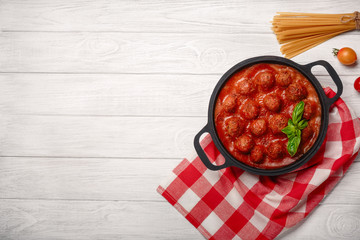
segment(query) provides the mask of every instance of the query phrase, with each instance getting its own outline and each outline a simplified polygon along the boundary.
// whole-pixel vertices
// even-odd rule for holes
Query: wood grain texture
[[[0,157],[0,194],[1,198],[13,199],[30,199],[73,200],[110,200],[164,202],[166,201],[155,190],[161,181],[167,178],[171,171],[182,159],[120,159],[98,158],[35,158],[37,157],[8,158]],[[356,162],[352,165],[347,174],[340,182],[322,204],[360,204],[360,189],[354,187],[354,183],[360,182],[360,166],[359,157]]]
[[[93,239],[142,239],[145,235],[147,239],[169,239],[169,235],[173,239],[202,239],[201,234],[194,228],[174,209],[167,203],[146,202],[108,201],[54,201],[32,200],[28,201],[18,200],[0,200],[0,214],[6,218],[0,218],[0,238],[7,240],[13,239],[22,240],[72,239],[78,240]],[[323,205],[316,208],[306,221],[285,235],[282,239],[356,239],[360,233],[360,208],[341,204]],[[42,233],[35,235],[32,233]]]
[[[269,1],[257,0],[249,2],[243,1],[202,0],[164,1],[155,1],[147,0],[139,1],[123,0],[120,5],[118,0],[76,0],[70,1],[54,0],[50,1],[42,0],[27,1],[15,0],[6,0],[1,2],[0,14],[1,30],[6,31],[112,31],[135,32],[201,32],[210,32],[241,33],[254,32],[265,34],[272,33],[268,24],[276,12],[283,11],[337,13],[341,10],[345,13],[354,11],[354,7],[347,1],[343,0],[333,4],[328,0],[318,0],[315,5],[312,0],[294,1]]]
[[[154,33],[103,33],[85,32],[73,33],[45,32],[2,32],[0,36],[0,72],[23,72],[76,73],[133,73],[200,74],[222,74],[235,64],[248,58],[265,55],[281,55],[274,35],[266,34],[222,34],[218,33],[208,34]],[[299,64],[306,64],[321,59],[326,59],[343,75],[357,75],[359,71],[354,67],[350,68],[340,64],[330,51],[339,44],[336,38],[330,40],[319,46],[294,58]],[[347,46],[360,49],[359,34],[342,34],[341,46]],[[327,75],[326,71],[321,68],[315,68],[315,74]]]
[[[64,116],[18,115],[0,116],[0,130],[3,134],[0,137],[0,141],[1,147],[0,152],[1,156],[43,156],[72,157],[111,157],[134,158],[182,158],[187,153],[193,151],[193,138],[198,131],[206,124],[206,117],[94,117],[88,116],[82,117],[74,116],[70,117]]]
[[[169,170],[175,167],[180,161],[180,159],[138,159],[78,158],[8,158],[0,157],[0,194],[1,198],[37,199],[68,199],[77,200],[81,199],[88,200],[117,200],[140,201],[166,201],[155,191],[161,181],[169,175]]]
[[[138,74],[24,74],[0,74],[0,111],[7,114],[40,115],[66,115],[89,116],[195,116],[206,117],[207,113],[209,100],[213,90],[221,75],[182,75]],[[340,76],[344,84],[344,90],[342,98],[360,116],[360,104],[356,90],[352,87],[352,83],[358,76],[353,75],[349,76]],[[324,87],[330,86],[337,90],[329,76],[318,76],[318,80]],[[18,100],[21,95],[21,101]]]
[[[0,111],[14,114],[18,113],[23,114],[73,115],[124,116],[206,116],[208,103],[212,91],[220,76],[214,75],[170,75],[148,74],[142,75],[110,74],[7,74],[0,74]],[[17,101],[20,94],[23,101]]]
[[[0,238],[7,240],[26,240],[71,239],[75,240],[96,239],[145,239],[169,239],[170,236],[175,239],[201,239],[201,234],[187,222],[167,203],[115,201],[31,201],[5,200],[0,200]],[[172,225],[176,222],[176,226]]]
[[[213,0],[158,1],[76,0],[0,0],[0,240],[98,239],[203,239],[200,233],[193,227],[155,191],[157,186],[183,157],[193,151],[192,139],[205,123],[209,98],[214,86],[223,73],[236,63],[250,57],[262,55],[280,55],[278,43],[271,31],[269,22],[277,11],[330,12],[352,12],[359,3],[355,0],[284,1],[280,0],[231,1]],[[360,162],[358,157],[346,176],[305,222],[280,239],[359,239],[359,180]],[[359,96],[352,87],[353,81],[359,74],[359,65],[344,67],[331,54],[332,47],[348,46],[360,51],[359,32],[351,32],[335,38],[295,58],[296,63],[305,64],[322,59],[331,63],[344,81],[343,99],[360,115]],[[324,85],[333,85],[324,68],[316,67],[313,71]]]

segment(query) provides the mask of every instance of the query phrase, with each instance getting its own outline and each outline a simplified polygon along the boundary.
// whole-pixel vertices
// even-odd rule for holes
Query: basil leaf
[[[294,125],[293,125],[289,125],[287,126],[281,130],[282,132],[286,134],[289,139],[292,135],[294,135],[296,131],[296,129]]]
[[[308,126],[308,122],[304,118],[302,121],[302,118],[304,110],[305,103],[301,100],[295,107],[292,114],[292,119],[288,119],[288,124],[284,129],[283,127],[282,132],[286,134],[288,138],[287,150],[291,156],[295,155],[297,151],[301,141],[301,130],[302,130]]]
[[[288,125],[294,126],[294,124],[292,120],[293,119],[289,119],[288,121]]]
[[[297,125],[301,119],[304,111],[304,107],[305,103],[302,101],[300,101],[295,107],[293,111],[292,118],[292,122],[293,120],[294,125]]]
[[[299,146],[301,139],[301,137],[296,135],[296,136],[290,138],[288,141],[287,149],[290,155],[293,156],[295,155]]]
[[[294,133],[296,129],[293,125],[290,125],[286,126],[286,127],[282,129],[282,132],[286,134]]]
[[[292,139],[291,137],[288,141],[287,148],[288,152],[291,156],[295,155],[296,151],[295,152],[295,147],[294,136]]]
[[[306,120],[302,120],[298,123],[298,127],[301,131],[302,130],[308,126],[308,122]]]

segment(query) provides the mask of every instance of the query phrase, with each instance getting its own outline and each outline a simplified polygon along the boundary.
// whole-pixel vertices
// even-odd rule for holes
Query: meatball
[[[239,93],[243,95],[249,95],[255,92],[255,86],[251,80],[247,78],[246,78],[242,80],[241,80],[236,83],[236,87]]]
[[[284,154],[284,147],[282,143],[280,142],[272,142],[267,148],[267,155],[272,159],[277,159],[281,158]]]
[[[225,110],[229,112],[233,112],[235,110],[236,104],[236,97],[231,95],[228,95],[223,101],[223,105]]]
[[[239,136],[243,131],[245,127],[245,125],[241,120],[241,119],[236,117],[232,117],[225,120],[225,125],[226,133],[231,136],[234,137]]]
[[[289,118],[282,114],[277,114],[273,116],[269,122],[269,127],[274,134],[279,134],[283,132],[281,130],[287,126]]]
[[[262,135],[266,132],[267,128],[267,124],[266,120],[262,119],[257,119],[251,122],[250,129],[253,134],[257,136],[261,136]]]
[[[238,95],[236,99],[236,102],[238,106],[241,106],[243,102],[245,102],[246,101],[248,97],[245,95]]]
[[[262,162],[264,158],[264,154],[263,149],[259,146],[255,146],[251,151],[250,156],[250,160],[251,158],[252,162],[256,163],[260,163]]]
[[[301,142],[304,142],[308,140],[313,134],[313,130],[309,124],[307,127],[302,130],[301,135]]]
[[[267,95],[264,99],[264,103],[267,109],[274,112],[278,112],[280,109],[281,104],[281,100],[276,95],[270,94],[272,95]]]
[[[307,91],[305,87],[302,84],[298,83],[293,83],[289,85],[285,92],[286,97],[290,100],[293,101],[299,101],[303,99],[307,96]]]
[[[253,100],[249,99],[247,101],[243,103],[241,111],[243,116],[247,119],[252,119],[256,118],[259,114],[260,109],[258,103]]]
[[[311,119],[308,123],[307,127],[302,130],[301,136],[301,140],[304,141],[304,142],[312,137],[315,131],[316,125],[315,127],[316,123],[315,125],[316,120],[315,119]]]
[[[306,101],[305,99],[304,103],[305,103],[304,107],[303,118],[307,119],[309,120],[312,116],[314,112],[314,103],[311,101]]]
[[[280,69],[278,74],[276,76],[276,84],[282,87],[286,87],[292,82],[293,72],[287,68],[282,68],[284,69]]]
[[[257,83],[262,89],[267,90],[271,89],[274,85],[275,81],[274,75],[272,73],[268,72],[262,72],[257,75],[256,80]]]
[[[254,144],[252,138],[246,135],[243,135],[238,138],[237,138],[235,142],[235,146],[240,152],[244,153],[248,153],[253,148]]]

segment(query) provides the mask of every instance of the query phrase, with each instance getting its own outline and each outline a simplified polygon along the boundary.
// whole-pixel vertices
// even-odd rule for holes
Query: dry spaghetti
[[[345,32],[355,30],[355,29],[360,30],[360,13],[356,11],[355,13],[335,14],[303,13],[280,12],[274,16],[272,23],[272,29],[276,35],[278,42],[282,45],[280,49],[283,54],[288,58],[291,58],[318,45],[323,42],[335,36]]]

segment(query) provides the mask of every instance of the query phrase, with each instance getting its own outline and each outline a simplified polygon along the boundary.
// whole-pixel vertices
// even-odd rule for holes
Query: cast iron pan
[[[275,56],[261,56],[245,60],[237,64],[225,73],[218,82],[211,96],[208,112],[208,124],[194,137],[194,146],[198,155],[207,168],[214,170],[218,170],[232,166],[237,167],[254,174],[270,176],[285,174],[294,170],[305,164],[309,160],[311,159],[321,146],[324,140],[327,130],[329,118],[329,107],[341,96],[343,89],[343,85],[338,75],[332,66],[328,62],[321,60],[304,65],[300,65],[288,59]],[[245,164],[235,159],[226,149],[222,144],[216,132],[214,120],[214,110],[217,97],[221,89],[227,80],[230,79],[233,74],[244,68],[245,68],[258,63],[271,63],[285,65],[289,66],[297,70],[307,78],[312,83],[318,94],[322,110],[322,122],[317,140],[315,142],[309,151],[305,153],[302,157],[290,165],[276,169],[260,169]],[[322,87],[316,77],[312,74],[311,70],[315,65],[320,65],[324,67],[337,86],[337,92],[335,96],[329,99],[325,94]],[[220,153],[224,156],[225,160],[223,164],[218,166],[211,163],[199,143],[200,136],[207,132],[210,134],[213,141]]]

